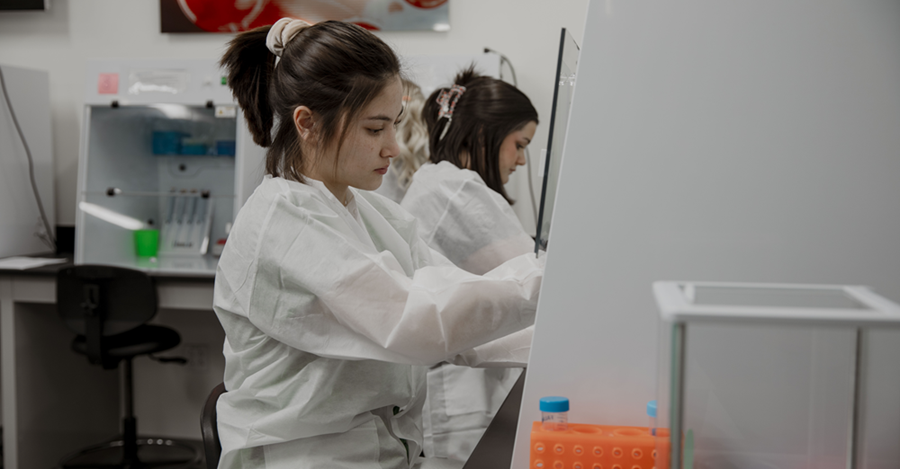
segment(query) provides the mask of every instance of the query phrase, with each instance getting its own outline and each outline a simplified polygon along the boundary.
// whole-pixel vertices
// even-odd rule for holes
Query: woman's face
[[[322,180],[330,189],[349,186],[365,190],[375,190],[380,186],[390,164],[390,159],[398,155],[400,150],[396,140],[396,129],[402,110],[402,86],[398,76],[390,82],[355,118],[348,129],[341,148],[336,171],[331,170],[334,166],[333,154],[318,163],[318,177],[311,175],[315,179]]]
[[[520,129],[514,131],[506,136],[501,144],[499,155],[499,167],[501,179],[503,184],[507,183],[511,173],[515,171],[517,166],[526,165],[525,152],[525,148],[529,145],[535,134],[537,122],[531,121]]]

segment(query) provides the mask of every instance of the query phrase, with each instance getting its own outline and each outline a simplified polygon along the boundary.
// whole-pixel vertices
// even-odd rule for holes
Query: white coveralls
[[[419,219],[419,233],[424,241],[457,265],[475,274],[482,274],[515,257],[534,252],[534,240],[527,234],[507,201],[498,193],[488,187],[477,172],[460,168],[449,162],[443,161],[437,164],[425,164],[415,174],[401,205]],[[479,369],[446,364],[430,369],[427,376],[427,400],[424,411],[425,456],[466,461],[522,371],[518,368]],[[533,327],[511,338],[523,350],[526,362]]]
[[[225,330],[225,392],[217,402],[218,426],[222,452],[219,468],[407,468],[416,463],[422,443],[421,418],[426,367],[448,359],[471,365],[517,360],[499,338],[532,325],[543,268],[529,255],[511,261],[481,277],[460,270],[419,239],[416,220],[394,203],[376,194],[351,190],[352,200],[346,208],[320,182],[311,180],[306,184],[268,176],[240,210],[218,265],[213,307]]]

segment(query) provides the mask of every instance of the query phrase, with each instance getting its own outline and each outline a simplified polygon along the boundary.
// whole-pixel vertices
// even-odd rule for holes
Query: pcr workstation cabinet
[[[162,273],[204,276],[212,276],[215,271],[217,251],[224,245],[228,229],[242,204],[263,178],[265,150],[253,143],[240,109],[235,103],[223,73],[213,60],[118,60],[88,62],[79,165],[75,262],[111,264]],[[137,252],[142,236],[149,232],[158,239],[158,252]]]
[[[661,322],[651,285],[662,280],[811,285],[861,285],[894,304],[900,302],[900,157],[900,3],[857,0],[728,2],[692,0],[674,2],[593,0],[589,3],[547,249],[547,261],[519,417],[511,467],[530,468],[532,422],[540,421],[539,398],[562,395],[570,399],[569,423],[648,427],[648,402],[657,400]],[[804,332],[777,324],[757,335],[716,331],[703,325],[688,329],[683,431],[693,430],[693,468],[900,468],[899,331],[874,325],[860,342],[854,325],[819,325]],[[854,356],[861,356],[866,378],[859,390],[864,407],[851,432],[848,423],[854,403]],[[730,380],[726,362],[749,367],[763,382],[747,383]],[[653,467],[644,462],[625,465],[626,451],[620,467]],[[802,383],[778,395],[785,382]],[[549,457],[543,468],[557,467]],[[595,467],[585,458],[581,467]]]

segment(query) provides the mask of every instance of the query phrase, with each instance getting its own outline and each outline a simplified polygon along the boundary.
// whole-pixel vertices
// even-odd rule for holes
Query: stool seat
[[[119,359],[130,358],[139,355],[156,353],[170,349],[178,345],[180,341],[179,334],[174,330],[166,327],[153,325],[143,325],[119,334],[104,337],[104,353],[108,358]],[[72,350],[78,353],[86,355],[88,353],[86,337],[80,334],[72,341]]]

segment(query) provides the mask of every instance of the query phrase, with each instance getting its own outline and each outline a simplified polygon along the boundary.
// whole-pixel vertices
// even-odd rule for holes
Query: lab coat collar
[[[304,175],[304,181],[306,184],[319,190],[329,199],[342,205],[347,207],[349,209],[350,205],[353,204],[356,198],[355,189],[348,187],[349,199],[347,205],[344,205],[327,187],[323,182]]]
[[[356,189],[348,186],[349,200],[346,206],[327,188],[323,182],[308,177],[304,177],[306,185],[319,191],[332,206],[335,211],[345,220],[359,240],[370,247],[376,249],[370,234],[366,228],[360,214]]]

